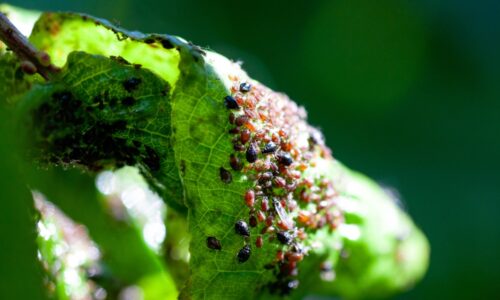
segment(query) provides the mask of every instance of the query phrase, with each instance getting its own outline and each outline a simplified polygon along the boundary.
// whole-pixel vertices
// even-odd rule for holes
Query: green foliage
[[[31,153],[41,163],[71,167],[77,165],[93,171],[130,165],[138,167],[149,184],[177,212],[170,215],[187,220],[190,242],[189,275],[179,297],[187,299],[248,299],[278,297],[296,288],[295,279],[302,283],[290,296],[297,298],[310,294],[338,295],[353,298],[385,296],[408,287],[424,274],[427,266],[428,246],[425,238],[408,217],[381,188],[363,176],[353,173],[330,157],[317,131],[308,126],[301,110],[285,96],[274,93],[247,76],[238,65],[215,53],[203,50],[178,38],[165,35],[145,35],[121,30],[106,21],[83,15],[46,13],[37,22],[30,40],[40,49],[50,54],[56,64],[64,68],[51,82],[35,84],[18,104],[18,113],[33,145]],[[41,190],[71,218],[86,225],[92,238],[106,253],[104,260],[115,277],[127,284],[139,284],[154,292],[148,298],[176,297],[176,289],[164,263],[146,247],[135,227],[121,223],[107,215],[98,199],[91,178],[75,174],[55,172],[30,176],[32,186]],[[250,146],[245,146],[247,164],[237,169],[230,160],[231,155],[245,161],[244,151],[234,150],[239,142],[229,133],[235,126],[223,98],[230,94],[238,97],[233,85],[246,82],[253,84],[256,98],[263,97],[274,115],[255,117],[237,129],[250,131],[257,150],[255,164],[249,156]],[[256,215],[245,203],[245,195],[249,189],[264,189],[271,202],[273,226],[262,223],[251,227],[247,238],[235,233],[235,223]],[[281,149],[294,146],[298,154],[282,158],[280,152],[266,156],[263,146],[269,144],[258,139],[258,131],[250,126],[272,126],[282,137]],[[263,188],[263,174],[257,165],[265,160],[278,165],[272,186]],[[289,187],[279,183],[278,177],[292,178],[293,172],[302,180],[311,178],[311,187]],[[299,211],[316,212],[318,219],[329,224],[299,226]],[[297,203],[305,192],[327,192],[329,184],[334,186],[336,195]],[[294,269],[291,258],[275,260],[278,252],[299,255],[298,275],[283,271],[283,265]],[[262,233],[270,228],[290,232],[292,242],[281,242],[279,235]],[[206,244],[209,237],[216,238],[221,249]],[[249,257],[239,258],[245,246],[251,248]],[[14,65],[4,65],[4,72],[13,71]],[[245,111],[237,116],[251,118],[252,113]],[[180,241],[178,232],[168,242]],[[257,247],[257,238],[264,239],[262,247]],[[71,191],[79,191],[77,195],[67,198]],[[288,201],[283,209],[278,200]],[[290,130],[290,141],[286,135],[283,130]],[[182,228],[182,222],[170,226]],[[293,164],[295,159],[305,165]],[[292,201],[298,208],[292,210]]]

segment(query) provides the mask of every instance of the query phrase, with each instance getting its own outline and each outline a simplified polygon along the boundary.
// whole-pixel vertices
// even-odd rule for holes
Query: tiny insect
[[[240,115],[242,116],[238,116],[235,120],[235,123],[237,126],[241,126],[247,123],[249,119],[248,116],[244,115]]]
[[[257,219],[253,214],[251,217],[250,215],[249,222],[251,227],[256,227],[258,223]]]
[[[239,88],[240,90],[240,92],[245,93],[249,92],[251,88],[251,85],[249,83],[245,82],[244,82],[242,83],[241,83]]]
[[[263,197],[261,203],[261,208],[263,211],[267,211],[269,208],[269,204],[268,199],[267,197]]]
[[[292,240],[292,236],[287,232],[283,231],[278,231],[276,235],[278,240],[283,244],[289,244]]]
[[[286,180],[283,178],[278,176],[274,178],[274,183],[275,181],[276,186],[282,188],[286,186]]]
[[[256,150],[254,145],[252,143],[248,148],[246,152],[246,158],[249,163],[252,163],[256,161],[257,159],[257,150]]]
[[[222,248],[220,241],[217,238],[213,237],[207,237],[207,247],[214,250],[221,250]]]
[[[222,167],[220,167],[219,171],[221,180],[225,183],[228,184],[232,182],[232,176],[230,172],[224,168]]]
[[[278,152],[277,158],[279,163],[285,166],[290,166],[293,162],[293,160],[289,153],[284,152],[280,152],[279,154]]]
[[[240,136],[240,140],[242,144],[246,144],[250,139],[251,135],[250,131],[247,129],[245,129],[241,131]]]
[[[226,108],[235,110],[239,109],[239,106],[235,99],[231,96],[226,96],[224,99],[224,103],[226,107]]]
[[[267,143],[269,144],[266,144],[264,148],[262,149],[262,153],[266,154],[273,153],[277,150],[277,145],[275,143],[271,142]]]
[[[252,190],[248,190],[245,195],[245,201],[247,205],[248,206],[252,208],[255,202],[255,192]]]
[[[247,261],[249,258],[251,254],[251,247],[248,245],[246,245],[238,252],[237,257],[239,263],[243,263]]]
[[[263,244],[263,240],[262,236],[258,236],[256,240],[256,247],[258,248],[262,248]]]
[[[243,236],[250,236],[250,232],[248,226],[246,222],[242,220],[240,220],[235,223],[235,232]]]
[[[132,78],[127,79],[123,82],[123,86],[127,92],[131,92],[134,90],[136,90],[141,83],[143,81],[139,78],[135,77],[130,77]]]
[[[238,158],[233,154],[231,154],[230,159],[230,165],[233,170],[238,171],[242,170],[243,166],[241,163],[239,158]]]
[[[22,61],[20,65],[22,71],[27,74],[30,75],[32,75],[36,73],[37,72],[37,68],[36,67],[32,62],[25,60],[26,61]]]

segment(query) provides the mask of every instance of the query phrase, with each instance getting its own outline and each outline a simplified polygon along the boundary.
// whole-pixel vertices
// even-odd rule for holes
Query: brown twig
[[[38,51],[28,40],[10,21],[4,14],[0,12],[0,40],[4,42],[8,47],[11,50],[17,55],[21,62],[21,66],[26,73],[38,73],[47,80],[54,76],[60,69],[51,63],[49,55],[42,51]]]

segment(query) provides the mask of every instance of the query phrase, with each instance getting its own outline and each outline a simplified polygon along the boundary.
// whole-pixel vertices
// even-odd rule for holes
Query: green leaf
[[[33,139],[40,153],[35,155],[56,164],[65,165],[78,163],[93,171],[109,167],[128,165],[137,165],[152,187],[171,205],[179,209],[183,208],[183,192],[171,145],[170,109],[169,95],[170,85],[149,71],[126,63],[117,58],[111,59],[100,56],[94,56],[80,52],[75,52],[68,58],[68,62],[58,79],[44,85],[35,86],[26,96],[25,107],[20,110],[37,107],[32,113],[34,121],[37,125]]]
[[[15,103],[17,98],[24,93],[31,87],[31,83],[25,74],[21,71],[19,67],[19,63],[17,59],[13,54],[9,53],[0,54],[0,93],[1,99],[0,105],[5,106],[11,106]]]
[[[386,295],[405,288],[424,274],[427,260],[427,241],[411,221],[381,189],[368,179],[352,173],[332,158],[319,132],[307,124],[305,112],[283,94],[276,93],[248,77],[237,64],[215,53],[203,50],[178,38],[162,35],[148,35],[124,31],[102,20],[80,15],[47,13],[38,21],[30,40],[50,54],[58,65],[66,64],[60,77],[53,82],[33,88],[24,101],[34,120],[35,140],[42,151],[39,156],[51,163],[85,165],[92,170],[124,164],[138,165],[150,183],[168,203],[178,209],[187,208],[190,237],[190,276],[180,298],[247,299],[276,297],[290,293],[301,282],[293,297],[312,292],[331,295],[337,294],[355,298],[364,295]],[[238,221],[249,223],[260,214],[265,198],[268,202],[268,210],[262,213],[273,220],[249,228],[249,238],[244,229],[234,230]]]
[[[0,299],[31,299],[35,300],[47,298],[44,292],[41,266],[36,255],[37,250],[35,241],[36,237],[35,217],[33,204],[31,195],[25,184],[16,154],[19,150],[14,134],[15,130],[10,116],[4,108],[0,106],[0,185],[2,204],[2,209],[0,213],[0,263],[1,267],[0,276]]]

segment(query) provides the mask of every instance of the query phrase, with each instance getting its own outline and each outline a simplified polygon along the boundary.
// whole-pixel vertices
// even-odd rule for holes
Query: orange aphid
[[[247,127],[250,131],[255,132],[256,130],[256,129],[255,125],[251,122],[247,122],[245,125],[245,127]]]
[[[300,171],[304,171],[309,167],[305,164],[300,164],[298,167],[298,168]]]
[[[297,217],[299,222],[303,224],[308,224],[311,218],[311,212],[303,210],[298,213],[298,217]]]
[[[283,222],[281,219],[277,224],[279,228],[281,228],[283,230],[289,230],[291,229],[290,225],[286,222]]]

